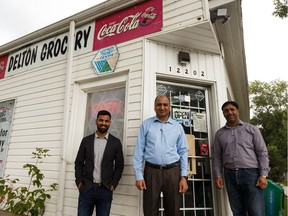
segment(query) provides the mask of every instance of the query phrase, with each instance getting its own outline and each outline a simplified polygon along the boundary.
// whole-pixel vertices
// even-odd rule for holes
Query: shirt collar
[[[107,141],[108,140],[109,134],[109,133],[108,131],[104,137]],[[96,132],[95,133],[95,138],[100,138]]]
[[[238,125],[236,127],[240,125],[243,125],[243,121],[239,119]],[[227,125],[227,124],[227,122],[224,127],[227,128],[232,128]]]
[[[169,116],[168,120],[164,123],[167,123],[173,124],[173,119]],[[161,121],[156,117],[158,116],[154,116],[153,118],[153,122],[157,121],[162,123],[162,121]]]

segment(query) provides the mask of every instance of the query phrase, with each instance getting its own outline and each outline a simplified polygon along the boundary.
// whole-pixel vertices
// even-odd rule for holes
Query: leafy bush
[[[56,191],[58,187],[58,183],[54,183],[48,186],[48,188],[43,188],[42,181],[45,177],[37,166],[38,164],[43,162],[42,159],[50,155],[47,152],[50,150],[40,148],[36,148],[36,151],[31,153],[33,155],[32,159],[35,159],[35,164],[30,164],[28,163],[23,166],[24,169],[28,169],[28,174],[30,177],[30,181],[28,187],[24,186],[16,186],[20,179],[10,179],[9,174],[5,177],[0,179],[0,205],[1,209],[18,214],[27,216],[30,215],[32,216],[43,215],[45,210],[45,200],[51,198],[50,192]]]

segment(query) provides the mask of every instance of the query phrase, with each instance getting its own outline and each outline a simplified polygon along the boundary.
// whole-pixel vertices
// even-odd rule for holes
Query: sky
[[[258,80],[268,82],[277,79],[288,81],[288,69],[287,65],[288,59],[288,18],[281,19],[272,15],[274,7],[273,0],[242,0],[242,4],[243,26],[246,60],[248,77],[248,81]],[[42,28],[68,17],[100,3],[106,0],[51,0],[47,1],[31,0],[0,0],[0,46]]]

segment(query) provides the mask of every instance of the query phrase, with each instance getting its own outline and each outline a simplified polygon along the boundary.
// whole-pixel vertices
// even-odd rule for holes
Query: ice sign
[[[196,97],[198,101],[202,101],[205,97],[205,96],[200,90],[195,94],[195,98]]]
[[[115,44],[114,46],[107,47],[99,50],[93,59],[92,62],[93,67],[97,75],[98,74],[104,74],[113,72],[117,64],[119,56],[118,50]]]

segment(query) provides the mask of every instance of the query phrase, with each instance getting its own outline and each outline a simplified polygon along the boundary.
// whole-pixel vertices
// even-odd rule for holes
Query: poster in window
[[[6,101],[0,102],[0,177],[3,177],[6,159],[8,151],[9,144],[9,140],[11,129],[12,122],[14,110],[15,100],[10,100]]]
[[[207,129],[206,114],[204,113],[193,113],[192,115],[193,120],[194,130],[196,132],[203,132],[207,133]]]

